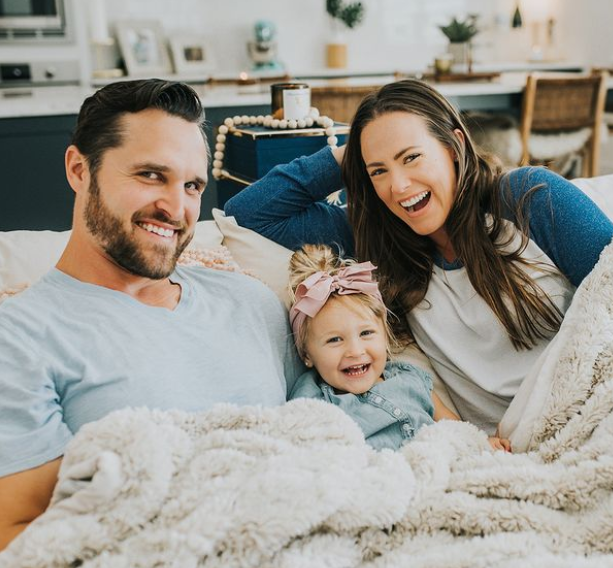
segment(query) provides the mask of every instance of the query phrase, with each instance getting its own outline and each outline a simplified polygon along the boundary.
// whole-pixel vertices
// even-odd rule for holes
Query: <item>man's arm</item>
[[[42,514],[48,506],[57,480],[58,473],[62,458],[60,457],[41,466],[0,478],[0,550],[2,550],[36,518]]]

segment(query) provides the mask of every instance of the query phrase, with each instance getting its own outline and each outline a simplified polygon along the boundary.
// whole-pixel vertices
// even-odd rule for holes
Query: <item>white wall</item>
[[[320,71],[325,67],[325,45],[332,37],[330,22],[325,12],[325,0],[172,0],[106,0],[107,15],[112,29],[115,20],[153,18],[161,22],[166,32],[198,33],[208,38],[215,51],[219,73],[231,73],[250,68],[246,44],[252,37],[254,23],[259,19],[270,19],[277,24],[279,57],[292,73],[303,74]],[[349,72],[405,71],[422,69],[433,61],[435,56],[446,49],[446,39],[437,27],[455,15],[463,17],[468,13],[478,13],[482,32],[475,37],[475,58],[478,63],[525,60],[529,56],[531,40],[529,25],[520,30],[512,30],[509,26],[516,0],[363,0],[367,10],[365,22],[355,30],[349,30],[345,35],[349,48]],[[613,34],[609,31],[613,20],[613,3],[609,0],[549,0],[556,17],[556,46],[552,56],[564,56],[576,62],[613,65]],[[0,62],[15,62],[33,59],[78,58],[82,61],[85,79],[89,72],[90,49],[87,40],[87,15],[85,11],[88,0],[73,0],[77,25],[76,44],[68,46],[40,47],[25,46],[13,47],[0,45]],[[529,11],[530,4],[541,0],[521,0],[525,9]]]

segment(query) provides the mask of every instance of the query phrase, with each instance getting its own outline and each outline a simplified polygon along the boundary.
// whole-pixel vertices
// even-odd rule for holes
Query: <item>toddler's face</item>
[[[360,394],[366,392],[377,382],[381,381],[387,358],[387,338],[383,324],[370,310],[345,297],[332,297],[310,322],[306,343],[306,364],[315,367],[323,380],[338,391]]]

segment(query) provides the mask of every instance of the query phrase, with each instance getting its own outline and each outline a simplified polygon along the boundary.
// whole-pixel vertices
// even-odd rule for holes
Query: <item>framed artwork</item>
[[[175,73],[180,74],[204,73],[211,72],[215,67],[215,62],[212,50],[209,43],[202,36],[181,34],[170,37],[170,43]]]
[[[124,59],[128,75],[135,77],[145,77],[160,74],[168,74],[172,72],[172,68],[165,39],[162,28],[159,22],[155,20],[136,20],[132,21],[117,21],[117,34],[119,46]]]

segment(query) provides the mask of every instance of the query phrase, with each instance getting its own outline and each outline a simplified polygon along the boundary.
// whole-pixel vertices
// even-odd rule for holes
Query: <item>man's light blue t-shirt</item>
[[[277,405],[285,402],[287,392],[302,369],[295,354],[285,310],[275,295],[258,280],[241,274],[194,267],[179,267],[170,278],[182,286],[181,301],[174,310],[148,306],[123,293],[79,281],[55,269],[29,289],[0,305],[0,476],[38,466],[62,455],[68,441],[81,426],[120,408],[145,406],[150,408],[202,411],[221,401],[245,405]]]

